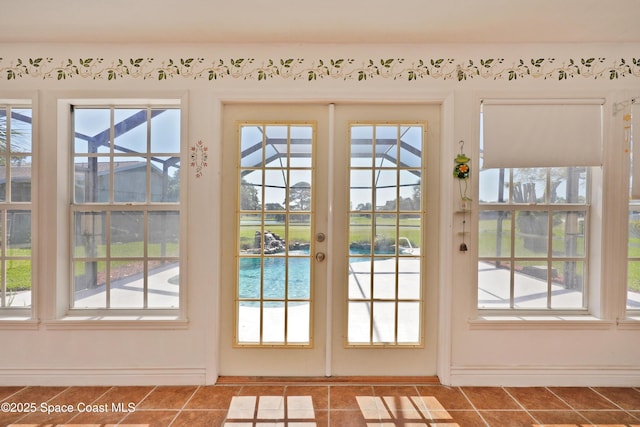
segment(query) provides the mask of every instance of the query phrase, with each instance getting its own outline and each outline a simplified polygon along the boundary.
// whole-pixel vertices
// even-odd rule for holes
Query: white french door
[[[225,244],[221,290],[219,371],[221,375],[306,376],[341,375],[434,375],[436,366],[437,194],[438,187],[439,105],[402,105],[232,104],[224,106],[222,240]]]

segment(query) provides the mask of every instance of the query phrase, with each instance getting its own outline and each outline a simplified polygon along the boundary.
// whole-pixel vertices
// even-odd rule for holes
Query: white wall
[[[596,298],[593,309],[601,314],[598,321],[474,322],[476,266],[471,235],[469,253],[458,253],[457,221],[452,217],[457,193],[449,169],[459,148],[458,141],[464,139],[466,153],[477,159],[479,97],[489,95],[607,97],[607,163],[623,165],[628,159],[621,141],[621,116],[613,114],[613,102],[625,101],[640,94],[640,67],[632,63],[639,45],[266,45],[88,45],[0,44],[0,99],[35,93],[38,102],[40,123],[38,130],[42,161],[56,157],[57,122],[55,100],[61,97],[93,97],[185,95],[188,100],[188,147],[201,140],[209,147],[209,163],[200,179],[190,167],[188,174],[188,323],[172,329],[148,327],[141,330],[127,325],[96,329],[92,326],[72,327],[55,322],[57,298],[54,279],[60,275],[56,229],[61,213],[46,207],[57,206],[55,186],[66,185],[53,161],[42,165],[36,182],[38,218],[37,325],[21,328],[13,324],[0,325],[3,346],[0,355],[0,384],[147,384],[210,383],[216,379],[217,318],[220,246],[216,239],[220,209],[221,101],[234,99],[279,100],[447,100],[443,118],[441,210],[440,328],[438,374],[445,384],[640,385],[640,326],[632,322],[618,325],[616,320],[624,315],[623,275],[619,271],[626,255],[625,237],[624,178],[619,175],[606,176],[605,185],[604,218],[603,259],[602,298]],[[37,67],[25,64],[36,58],[44,58]],[[197,58],[186,66],[181,66],[181,59]],[[597,58],[589,67],[581,64],[588,58]],[[94,58],[88,67],[80,65],[86,58]],[[210,70],[218,73],[215,79],[208,79]],[[144,58],[137,68],[131,60]]]

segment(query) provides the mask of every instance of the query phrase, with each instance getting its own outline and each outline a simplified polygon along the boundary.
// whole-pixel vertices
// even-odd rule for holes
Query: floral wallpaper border
[[[414,81],[428,78],[446,80],[463,81],[473,79],[497,80],[540,79],[566,80],[574,78],[615,80],[627,77],[640,77],[640,58],[624,58],[612,59],[596,57],[574,59],[540,58],[521,59],[510,62],[502,58],[469,59],[461,61],[451,58],[441,58],[408,60],[401,58],[383,58],[360,60],[349,58],[321,59],[286,58],[259,60],[255,58],[210,59],[195,57],[171,59],[133,58],[106,60],[102,58],[85,58],[57,60],[49,57],[7,59],[0,57],[0,80],[15,80],[28,77],[49,80],[63,80],[75,78],[112,81],[122,79],[163,80],[178,78],[213,81],[230,78],[234,79],[263,81],[276,78],[309,81],[327,79],[363,81],[381,78],[395,80]]]

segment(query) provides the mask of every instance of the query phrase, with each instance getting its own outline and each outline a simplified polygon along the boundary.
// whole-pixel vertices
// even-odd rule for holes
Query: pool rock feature
[[[286,244],[285,240],[278,235],[267,230],[265,230],[264,233],[264,240],[262,234],[259,230],[255,232],[254,242],[254,246],[251,252],[256,253],[260,253],[260,249],[262,248],[264,254],[272,254],[285,252],[286,248]],[[262,244],[263,240],[265,245]]]

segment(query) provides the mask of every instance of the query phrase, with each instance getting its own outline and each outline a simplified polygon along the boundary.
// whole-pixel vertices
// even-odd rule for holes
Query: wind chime
[[[459,248],[460,252],[466,252],[468,249],[465,239],[466,231],[466,224],[467,204],[471,199],[467,196],[468,186],[468,182],[470,174],[470,167],[468,163],[471,159],[465,155],[463,151],[464,147],[464,140],[459,141],[460,147],[460,152],[454,160],[455,164],[453,174],[458,181],[461,200],[461,209],[463,217],[462,220],[462,242]]]

